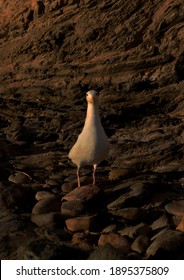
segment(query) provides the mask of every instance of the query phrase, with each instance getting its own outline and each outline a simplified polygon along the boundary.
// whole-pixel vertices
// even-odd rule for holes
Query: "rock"
[[[26,175],[26,173],[21,172],[17,172],[14,174],[10,175],[8,179],[9,181],[19,185],[30,182],[31,181],[31,177],[28,175]]]
[[[78,185],[77,180],[75,175],[75,179],[72,179],[71,181],[64,183],[63,183],[61,188],[64,193],[66,193],[70,192],[74,189],[78,187]],[[82,176],[80,177],[81,185],[87,185],[91,183],[91,178],[90,178],[86,176]]]
[[[141,200],[145,197],[147,196],[148,190],[148,186],[143,183],[137,183],[130,186],[130,191],[125,193],[109,204],[108,203],[107,208],[110,210],[119,209],[123,207],[130,206],[136,205],[140,204]]]
[[[66,201],[62,202],[61,207],[61,212],[63,215],[70,216],[78,216],[85,213],[86,211],[86,204],[83,202],[76,200],[78,201],[73,200],[75,201],[70,200],[72,201]]]
[[[44,234],[45,232],[45,237],[49,240],[55,242],[60,242],[67,241],[71,240],[71,235],[64,229],[59,228],[55,228],[51,227],[53,228],[46,228]],[[62,224],[62,223],[60,223],[59,225],[61,228]]]
[[[183,247],[184,245],[184,233],[177,231],[171,230],[168,229],[161,234],[156,238],[154,240],[151,244],[146,251],[146,254],[148,258],[155,259],[183,259],[184,257]]]
[[[154,221],[151,225],[152,230],[155,230],[163,228],[169,225],[168,223],[168,219],[166,215],[164,214],[162,215],[158,218],[158,219]]]
[[[74,189],[74,190],[67,194],[61,199],[64,200],[68,200],[66,201],[74,200],[78,200],[83,202],[87,202],[95,198],[99,195],[101,191],[98,187],[87,186],[83,186],[79,188],[78,187]]]
[[[59,199],[51,197],[47,197],[49,198],[42,199],[36,203],[32,210],[32,214],[36,215],[49,213],[52,212],[60,212],[61,206],[61,201],[60,203]]]
[[[33,9],[36,16],[36,17],[40,16],[45,13],[45,6],[43,2],[42,1],[32,0],[31,3],[31,8]]]
[[[30,242],[25,246],[19,248],[18,255],[19,258],[25,260],[72,260],[75,255],[76,260],[77,259],[82,259],[86,258],[86,257],[85,253],[80,250],[81,249],[74,248],[64,245],[57,244],[57,245],[51,241],[47,239],[36,239],[38,240],[33,240]]]
[[[42,226],[47,227],[61,227],[63,223],[64,226],[64,223],[60,214],[58,213],[47,213],[45,214],[36,214],[38,215],[33,214],[31,217],[31,221],[37,225],[37,226],[42,227]]]
[[[135,238],[140,235],[142,235],[142,234],[146,236],[151,231],[151,227],[143,222],[135,226],[129,227],[124,228],[123,230],[119,230],[118,233],[123,236],[127,236],[134,239]]]
[[[170,164],[164,165],[163,165],[156,167],[154,171],[160,173],[165,173],[179,171],[181,168],[181,164],[179,162],[175,162],[176,161],[172,162],[168,163]]]
[[[182,232],[184,232],[184,215],[181,220],[178,225],[177,224],[176,230],[178,230]]]
[[[54,187],[56,186],[60,186],[60,183],[57,181],[53,179],[49,179],[51,178],[48,179],[45,181],[46,183],[47,184]]]
[[[119,250],[108,243],[103,246],[98,247],[89,255],[88,260],[124,260],[125,258],[125,257],[124,253],[120,250]]]
[[[130,207],[128,208],[124,208],[114,211],[113,210],[113,215],[120,217],[121,217],[126,220],[133,221],[137,221],[144,218],[146,214],[144,210],[140,208],[134,207]]]
[[[150,243],[150,239],[147,236],[143,235],[139,235],[134,241],[131,246],[131,248],[134,252],[135,251],[140,254],[144,253],[148,247]]]
[[[143,259],[140,254],[139,254],[135,252],[131,252],[127,255],[127,259],[130,260],[142,260]]]
[[[49,176],[49,180],[50,179],[57,182],[57,183],[61,184],[63,182],[64,178],[62,174],[52,174]]]
[[[174,201],[165,205],[165,208],[167,212],[173,215],[180,216],[184,216],[184,200],[180,200],[178,201]]]
[[[35,196],[35,198],[37,201],[48,198],[55,198],[56,197],[55,194],[52,193],[47,191],[38,191]]]
[[[72,238],[72,244],[78,244],[81,248],[81,243],[87,243],[92,245],[93,244],[97,242],[99,236],[98,232],[97,234],[92,233],[88,231],[78,232],[73,233]]]
[[[108,243],[109,244],[116,248],[120,249],[126,256],[130,250],[130,244],[126,237],[124,237],[116,233],[110,233],[106,234],[102,233],[98,241],[98,246],[103,246]]]
[[[91,216],[84,216],[75,218],[71,218],[66,220],[66,225],[68,230],[74,232],[78,231],[93,230],[96,226],[97,228],[96,222],[97,224],[97,215],[93,215]]]
[[[3,187],[2,196],[2,201],[1,205],[5,204],[6,206],[6,208],[13,210],[11,211],[16,211],[20,213],[25,212],[30,212],[35,202],[34,197],[34,191],[33,193],[32,189],[26,188],[21,187],[23,186],[11,185],[4,188]]]
[[[125,179],[130,177],[135,174],[135,170],[133,168],[129,167],[128,168],[124,168],[118,169],[119,168],[113,169],[112,168],[110,172],[109,173],[109,180],[116,180],[120,178],[124,178],[122,179],[126,178]]]
[[[106,227],[102,230],[102,233],[106,234],[112,232],[116,232],[117,228],[117,225],[115,224],[111,224],[113,225],[110,225]]]

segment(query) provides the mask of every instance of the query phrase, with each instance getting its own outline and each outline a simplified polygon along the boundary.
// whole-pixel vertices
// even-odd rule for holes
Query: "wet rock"
[[[147,236],[143,235],[139,235],[134,241],[131,246],[131,248],[134,252],[135,251],[140,254],[144,253],[145,251],[148,247],[150,243],[150,240]]]
[[[10,175],[8,179],[9,181],[19,185],[30,182],[31,181],[31,177],[28,175],[26,175],[26,173],[21,172],[17,172],[14,174]]]
[[[103,246],[108,243],[113,246],[113,247],[118,248],[126,255],[130,250],[130,244],[126,237],[124,237],[116,233],[110,233],[106,234],[102,233],[98,241],[98,246]]]
[[[68,230],[73,232],[80,231],[91,230],[95,229],[96,226],[97,228],[97,215],[94,215],[90,216],[84,216],[75,218],[71,218],[66,220],[66,225]]]
[[[51,198],[49,197],[54,198],[55,198],[55,194],[52,193],[47,191],[40,191],[36,193],[35,198],[37,201],[44,199]]]
[[[60,212],[61,205],[61,201],[60,203],[59,199],[51,197],[47,197],[49,198],[42,199],[36,203],[32,210],[32,214],[36,215],[49,213],[52,212]]]
[[[155,259],[183,259],[184,255],[183,251],[184,241],[184,233],[178,231],[170,230],[165,230],[156,238],[154,240],[151,245],[150,245],[146,251],[146,254],[148,258]]]
[[[64,224],[63,220],[60,214],[56,213],[48,213],[44,214],[36,214],[38,215],[33,214],[31,217],[31,221],[37,225],[37,226],[42,227],[40,226],[49,227],[62,227]]]
[[[108,243],[103,246],[101,246],[96,249],[89,255],[88,260],[122,260],[126,259],[124,253],[120,250],[119,250]]]
[[[165,205],[165,208],[167,212],[173,215],[180,216],[184,216],[184,200],[180,200],[178,201],[174,201]]]
[[[78,216],[85,213],[87,209],[85,203],[77,200],[76,201],[70,200],[71,201],[66,201],[62,202],[61,207],[61,212],[63,215],[70,216]]]

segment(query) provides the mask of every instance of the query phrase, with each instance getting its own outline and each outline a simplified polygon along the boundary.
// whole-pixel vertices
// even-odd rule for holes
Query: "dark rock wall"
[[[80,0],[66,1],[53,1],[49,0],[37,1],[1,1],[0,8],[1,14],[0,54],[1,90],[9,88],[28,87],[32,85],[50,87],[67,91],[72,88],[76,89],[79,83],[88,83],[117,88],[129,90],[134,84],[140,81],[145,72],[149,70],[149,74],[161,87],[183,80],[183,68],[182,64],[184,40],[184,6],[182,0],[171,1],[149,0],[145,2],[140,0],[132,1],[84,1]]]

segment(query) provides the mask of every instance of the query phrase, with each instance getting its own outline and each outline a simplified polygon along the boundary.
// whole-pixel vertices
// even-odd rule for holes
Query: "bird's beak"
[[[94,102],[94,101],[93,97],[88,97],[88,101],[92,103]]]

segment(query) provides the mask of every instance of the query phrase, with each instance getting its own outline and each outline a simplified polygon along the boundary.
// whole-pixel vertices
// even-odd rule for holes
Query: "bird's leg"
[[[80,187],[80,167],[77,167],[77,177],[78,187]]]
[[[95,174],[96,172],[97,165],[95,163],[93,166],[93,175],[92,173],[93,179],[93,186],[95,186],[96,182]]]

